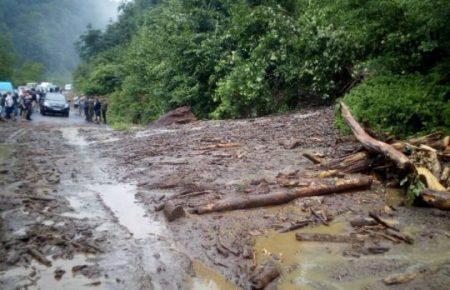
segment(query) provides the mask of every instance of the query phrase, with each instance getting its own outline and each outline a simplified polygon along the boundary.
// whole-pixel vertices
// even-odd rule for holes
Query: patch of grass
[[[131,130],[132,123],[120,122],[115,122],[110,125],[111,128],[118,131],[123,131],[127,132]]]

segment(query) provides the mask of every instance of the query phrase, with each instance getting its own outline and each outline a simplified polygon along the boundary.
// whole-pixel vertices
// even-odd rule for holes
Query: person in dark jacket
[[[0,119],[2,119],[3,118],[5,114],[6,107],[5,103],[6,105],[5,99],[6,101],[6,95],[1,93],[0,91]]]
[[[92,97],[88,97],[87,104],[87,120],[88,122],[92,122],[93,121],[94,109],[94,101]]]
[[[93,108],[95,115],[95,121],[98,125],[100,123],[101,111],[101,103],[98,97],[95,99],[94,108]]]
[[[104,124],[107,124],[107,118],[106,116],[108,108],[108,103],[106,99],[104,101],[103,99],[101,106],[101,110],[102,120]]]
[[[24,100],[24,104],[26,120],[31,121],[31,117],[33,108],[33,101],[32,96],[29,92],[25,95]]]

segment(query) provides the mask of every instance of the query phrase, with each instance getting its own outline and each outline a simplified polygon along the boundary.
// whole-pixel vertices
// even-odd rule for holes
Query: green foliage
[[[444,127],[450,128],[450,104],[448,97],[450,90],[450,86],[443,86],[418,74],[412,74],[404,76],[400,76],[389,73],[386,73],[371,77],[362,84],[354,89],[347,95],[343,99],[346,104],[350,106],[356,117],[361,121],[369,121],[376,129],[389,131],[399,136],[404,136],[412,133],[421,131],[425,132],[433,130],[440,127]],[[342,120],[340,123],[342,128],[343,123]]]
[[[15,70],[14,75],[14,83],[17,84],[25,84],[31,82],[39,82],[44,81],[45,72],[44,65],[40,63],[34,62],[28,62],[26,63],[25,63],[17,69]]]
[[[76,77],[77,87],[84,92],[111,94],[111,116],[121,122],[148,122],[166,111],[182,105],[190,105],[199,117],[230,118],[257,116],[296,108],[311,100],[325,102],[344,95],[358,79],[364,81],[345,98],[359,117],[369,118],[373,125],[403,135],[449,125],[448,93],[449,79],[444,63],[448,63],[450,43],[450,2],[445,0],[422,1],[416,0],[383,0],[377,1],[355,0],[320,0],[316,1],[298,0],[171,0],[159,1],[141,0],[124,4],[118,22],[112,24],[102,33],[89,29],[79,43],[81,55],[87,62],[80,67]]]
[[[11,81],[13,73],[14,65],[16,57],[13,53],[12,50],[12,46],[10,38],[6,35],[0,35],[0,80],[3,81]]]

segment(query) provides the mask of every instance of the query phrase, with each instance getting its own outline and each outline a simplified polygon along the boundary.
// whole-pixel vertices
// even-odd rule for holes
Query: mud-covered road
[[[229,197],[294,190],[313,180],[328,178],[320,175],[321,171],[301,154],[307,152],[323,156],[336,156],[356,150],[359,146],[350,138],[340,136],[333,126],[333,108],[300,111],[294,114],[238,121],[202,121],[189,124],[154,128],[136,128],[128,132],[116,132],[105,126],[89,125],[74,114],[69,118],[33,116],[33,122],[0,122],[0,208],[1,212],[0,289],[251,289],[254,269],[270,260],[275,262],[282,274],[265,289],[446,289],[450,281],[450,214],[435,209],[404,206],[403,194],[376,181],[371,190],[300,199],[285,205],[257,209],[199,215],[189,213],[191,208]],[[358,217],[366,217],[372,210],[378,210],[404,234],[414,240],[412,244],[385,234],[378,224],[362,228],[350,226],[350,221]],[[358,238],[345,243],[315,242],[300,242],[295,239],[296,232],[350,235]],[[160,208],[168,200],[182,206],[187,213],[183,217],[169,223]],[[278,232],[303,220],[311,220],[308,227],[285,233]]]

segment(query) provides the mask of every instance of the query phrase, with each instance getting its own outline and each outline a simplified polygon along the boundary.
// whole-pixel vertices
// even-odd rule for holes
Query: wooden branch
[[[359,178],[343,179],[321,184],[313,184],[309,186],[293,192],[284,192],[269,194],[264,194],[219,201],[215,203],[197,207],[193,209],[193,213],[200,214],[215,212],[227,211],[267,206],[284,204],[298,198],[313,196],[324,195],[334,193],[340,193],[352,190],[370,188],[372,182],[372,178],[368,176],[363,176]]]
[[[359,123],[356,120],[347,106],[341,101],[341,112],[343,117],[357,139],[367,150],[375,152],[382,154],[389,159],[395,162],[396,166],[400,169],[405,170],[411,170],[413,167],[411,161],[401,152],[395,149],[390,145],[375,139],[366,133]]]

